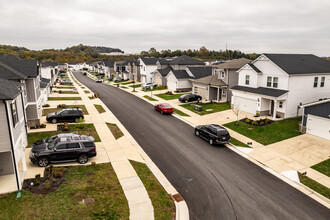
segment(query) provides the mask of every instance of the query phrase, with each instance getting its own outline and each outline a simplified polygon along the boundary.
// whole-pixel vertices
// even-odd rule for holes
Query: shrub
[[[65,104],[60,104],[56,107],[59,108],[64,108],[62,109],[67,108],[67,105]]]
[[[264,126],[265,124],[262,120],[259,124],[260,126]]]
[[[40,128],[46,128],[46,124],[40,124]]]
[[[84,120],[81,116],[78,121],[78,123],[82,123],[85,122],[85,118]]]
[[[247,123],[250,123],[250,119],[246,118],[248,119],[245,119],[246,124]]]
[[[68,123],[66,121],[64,124],[63,130],[65,131],[69,131],[70,128],[69,127]]]
[[[61,178],[63,176],[63,172],[59,170],[54,170],[53,175],[53,177],[57,178]]]
[[[40,174],[38,174],[36,175],[35,176],[34,182],[33,180],[34,185],[40,185],[41,181],[41,177]]]
[[[257,126],[258,126],[258,122],[254,121],[253,120],[252,125]]]
[[[51,188],[50,185],[50,181],[48,180],[46,180],[44,184],[44,188],[45,190],[49,190]]]
[[[50,105],[48,104],[46,104],[41,107],[50,107]]]
[[[255,116],[258,117],[261,115],[258,113],[257,112]]]
[[[62,92],[62,90],[59,90],[60,95]]]
[[[267,117],[265,120],[266,125],[267,124],[271,122],[270,121]]]
[[[172,91],[167,91],[165,94],[169,95],[173,95]]]

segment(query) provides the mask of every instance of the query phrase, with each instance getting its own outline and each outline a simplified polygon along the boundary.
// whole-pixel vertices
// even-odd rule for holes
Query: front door
[[[271,100],[271,110],[270,110],[272,117],[274,113],[274,100]]]

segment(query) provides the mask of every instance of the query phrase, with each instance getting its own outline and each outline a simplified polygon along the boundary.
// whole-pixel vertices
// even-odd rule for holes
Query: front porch
[[[227,87],[225,86],[209,86],[208,89],[208,93],[207,100],[214,102],[222,103],[223,102],[227,102]]]
[[[270,116],[273,120],[278,119],[285,118],[285,113],[284,109],[285,99],[279,99],[281,100],[275,99],[271,99],[262,97],[258,97],[257,100],[257,106],[256,115],[263,116]]]

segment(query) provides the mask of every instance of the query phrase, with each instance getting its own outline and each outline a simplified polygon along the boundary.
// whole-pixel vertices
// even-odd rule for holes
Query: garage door
[[[200,95],[202,98],[203,99],[207,99],[207,92],[206,88],[198,87],[194,87],[194,92],[196,95]]]
[[[312,135],[317,136],[330,140],[330,119],[328,119],[311,115],[308,115],[307,119],[307,123],[306,125],[307,129],[307,133]]]
[[[241,111],[247,112],[252,114],[256,114],[256,110],[257,104],[256,100],[249,99],[238,97],[234,97],[234,105],[238,107]]]
[[[176,85],[177,85],[176,82],[168,82],[167,84],[168,90],[175,91],[177,90]]]

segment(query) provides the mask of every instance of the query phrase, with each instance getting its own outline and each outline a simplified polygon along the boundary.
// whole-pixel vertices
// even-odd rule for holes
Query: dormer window
[[[249,75],[246,75],[245,80],[245,85],[249,85],[250,77]]]

